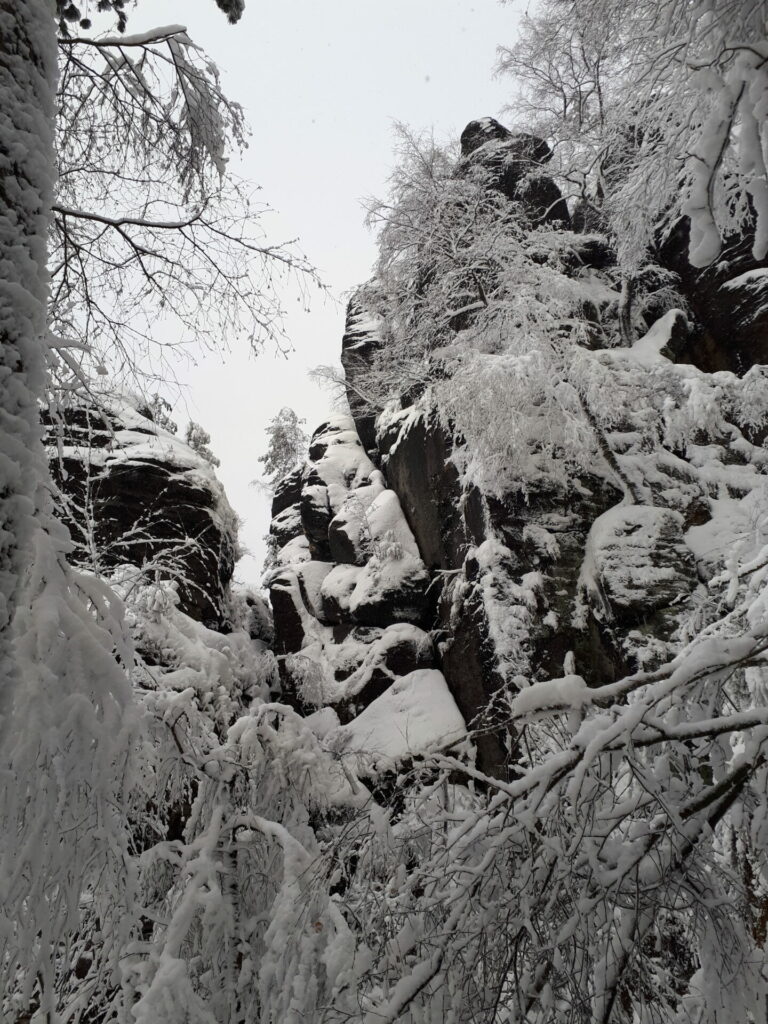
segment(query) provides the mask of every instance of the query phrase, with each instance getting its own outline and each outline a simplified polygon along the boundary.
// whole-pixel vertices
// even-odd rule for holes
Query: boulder
[[[655,612],[678,604],[689,596],[697,584],[694,557],[682,538],[686,521],[679,512],[666,508],[635,505],[621,505],[611,509],[596,520],[591,528],[583,578],[591,603],[601,617],[627,624],[640,624]]]

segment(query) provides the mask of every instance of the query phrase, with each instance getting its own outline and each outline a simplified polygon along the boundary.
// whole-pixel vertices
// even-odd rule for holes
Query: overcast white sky
[[[433,127],[438,138],[456,137],[470,119],[499,114],[510,98],[509,83],[492,77],[497,44],[512,43],[526,0],[503,4],[490,0],[246,0],[246,13],[236,26],[229,25],[212,0],[150,0],[131,11],[129,31],[182,22],[220,67],[228,96],[244,105],[253,134],[239,173],[263,187],[261,197],[277,211],[270,230],[274,239],[299,237],[304,251],[320,270],[337,302],[315,301],[308,315],[290,295],[288,329],[295,352],[289,360],[235,350],[222,357],[206,354],[196,366],[180,370],[189,391],[174,413],[181,424],[191,415],[211,433],[213,449],[222,461],[219,473],[232,505],[244,521],[243,541],[253,554],[238,565],[237,578],[257,584],[263,560],[262,537],[269,525],[269,500],[248,484],[260,472],[257,458],[265,449],[264,427],[282,406],[290,405],[306,418],[310,432],[328,413],[329,398],[305,378],[308,368],[338,362],[344,317],[344,294],[368,277],[375,256],[374,239],[364,225],[363,197],[383,194],[392,163],[393,121],[402,121],[418,129]]]

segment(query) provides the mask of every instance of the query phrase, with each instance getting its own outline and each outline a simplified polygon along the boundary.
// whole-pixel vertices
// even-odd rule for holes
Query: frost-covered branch
[[[69,37],[62,40],[58,144],[60,175],[51,250],[53,292],[50,315],[56,333],[82,337],[91,348],[91,360],[118,373],[136,365],[136,350],[163,352],[155,327],[159,318],[175,320],[189,339],[215,346],[221,337],[243,336],[255,348],[269,340],[282,347],[280,284],[292,279],[303,292],[310,283],[317,283],[316,273],[294,243],[270,243],[259,224],[269,212],[228,171],[229,150],[244,146],[245,130],[241,108],[224,97],[216,68],[189,39],[181,26],[169,26],[156,32],[116,38]]]

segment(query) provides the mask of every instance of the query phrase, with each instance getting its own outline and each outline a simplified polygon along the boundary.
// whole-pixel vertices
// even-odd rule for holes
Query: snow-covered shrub
[[[153,1020],[178,1021],[181,1011],[222,1014],[237,996],[231,974],[239,946],[232,933],[236,916],[233,900],[252,892],[262,919],[279,887],[280,865],[266,871],[261,852],[256,860],[268,885],[257,884],[250,860],[235,851],[244,850],[232,815],[261,810],[282,821],[284,815],[298,835],[305,811],[293,822],[281,786],[307,785],[297,760],[287,767],[259,752],[255,732],[248,744],[241,741],[248,717],[264,704],[277,680],[273,654],[242,630],[220,635],[180,612],[174,581],[152,579],[128,564],[115,571],[108,584],[84,575],[82,584],[93,601],[124,612],[124,627],[133,641],[124,640],[120,655],[132,678],[135,699],[130,731],[100,756],[99,786],[106,791],[118,781],[119,791],[111,796],[114,823],[107,825],[99,789],[92,783],[82,788],[87,809],[69,799],[72,814],[102,816],[105,846],[130,884],[108,885],[103,863],[93,860],[99,874],[81,894],[80,924],[66,948],[54,950],[55,973],[51,977],[51,993],[65,1019],[77,1019],[83,1009],[123,1020],[132,1010],[162,1015]],[[41,1001],[36,976],[26,970],[7,991],[12,1006]],[[56,846],[61,856],[77,856],[78,829],[73,829],[71,843]],[[41,879],[47,877],[43,848],[35,854]],[[44,762],[39,760],[35,783],[43,794]],[[290,730],[283,730],[276,748],[290,747]],[[94,669],[103,672],[106,662],[90,653]],[[231,876],[233,863],[241,863],[243,878]],[[81,672],[81,659],[70,658],[74,672]],[[249,798],[251,784],[259,791],[258,801]],[[95,722],[87,742],[96,745]],[[67,767],[59,753],[56,759],[62,772]],[[241,794],[240,775],[250,780]],[[123,848],[115,845],[122,826]],[[77,975],[66,965],[79,962]],[[203,971],[201,957],[211,961]]]

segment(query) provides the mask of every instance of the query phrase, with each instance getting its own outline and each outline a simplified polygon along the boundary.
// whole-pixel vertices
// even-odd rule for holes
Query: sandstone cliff
[[[493,776],[514,777],[520,740],[508,718],[513,695],[548,679],[578,676],[594,687],[673,657],[698,620],[710,614],[707,584],[724,567],[724,556],[762,515],[768,451],[762,445],[766,400],[763,287],[766,271],[749,260],[745,243],[710,272],[696,272],[686,263],[684,222],[660,242],[633,286],[631,309],[608,239],[571,219],[558,187],[543,171],[550,154],[543,140],[511,133],[487,117],[466,127],[456,176],[476,183],[496,206],[499,231],[518,232],[510,266],[484,271],[476,260],[445,305],[461,309],[426,346],[416,313],[406,325],[399,298],[381,272],[351,299],[342,347],[351,418],[338,417],[315,431],[306,465],[284,481],[274,499],[272,531],[280,550],[269,582],[283,688],[305,715],[326,707],[351,726],[406,686],[435,728],[419,728],[413,707],[401,708],[399,725],[410,757],[455,741],[455,709],[472,733],[480,770]],[[530,379],[530,394],[515,389],[524,361],[544,350],[529,327],[532,354],[513,348],[514,319],[489,342],[488,307],[510,305],[531,279],[531,324],[550,299],[562,308],[544,327],[557,339],[550,374],[562,368],[563,381]],[[397,386],[399,346],[422,347],[423,380],[416,387]],[[435,287],[434,255],[425,247],[413,265],[422,274],[417,300],[426,308]],[[472,198],[451,196],[466,252],[472,244]],[[501,435],[492,451],[487,437],[521,431],[515,448]],[[633,343],[622,343],[621,316],[630,318]],[[441,684],[423,685],[425,669]],[[546,386],[561,385],[556,401]],[[454,398],[465,388],[464,407]]]

